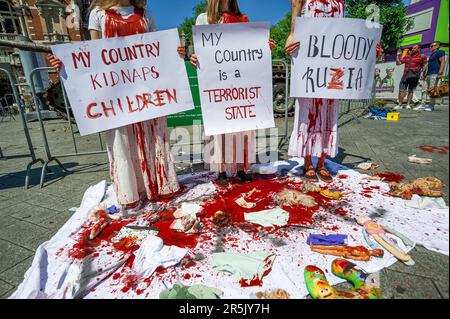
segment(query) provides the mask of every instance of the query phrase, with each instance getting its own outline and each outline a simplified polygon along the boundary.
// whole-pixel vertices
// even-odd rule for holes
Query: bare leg
[[[307,155],[306,157],[305,155],[305,161],[304,166],[305,170],[310,168],[314,166],[313,165],[311,155]]]
[[[305,155],[304,170],[304,175],[305,179],[315,182],[319,181],[318,180],[317,175],[314,169],[314,167],[312,161],[311,155],[307,155],[306,157]]]
[[[399,101],[399,104],[400,106],[403,105],[404,99],[404,90],[400,90],[399,95],[399,99],[398,97]]]
[[[326,153],[322,153],[321,157],[319,159],[317,166],[318,169],[324,168],[325,165],[324,164],[325,161],[327,156]]]
[[[407,101],[407,105],[409,105],[409,107],[412,103],[414,92],[414,90],[409,90],[408,93]]]
[[[324,163],[326,159],[327,155],[326,153],[322,153],[321,157],[319,159],[317,166],[318,175],[321,180],[325,182],[329,183],[333,181],[332,177],[329,171],[325,168],[325,164]]]

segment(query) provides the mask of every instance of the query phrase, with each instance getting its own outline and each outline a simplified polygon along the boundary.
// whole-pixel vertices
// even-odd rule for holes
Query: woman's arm
[[[97,30],[91,30],[93,29],[89,30],[90,34],[91,40],[101,39],[101,32]]]
[[[285,49],[288,54],[292,56],[296,53],[299,48],[300,44],[300,42],[298,41],[294,42],[295,22],[295,18],[300,15],[299,14],[301,11],[304,4],[304,0],[291,0],[291,10],[292,14],[291,23],[291,32],[286,42]]]
[[[439,58],[440,67],[438,73],[438,77],[441,78],[442,78],[444,71],[446,62],[446,58],[445,55]]]

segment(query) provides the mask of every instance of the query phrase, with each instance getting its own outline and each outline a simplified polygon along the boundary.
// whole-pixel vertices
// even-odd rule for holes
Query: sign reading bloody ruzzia
[[[300,48],[297,54],[292,58],[291,79],[291,97],[342,99],[369,99],[372,95],[373,83],[375,75],[376,47],[381,38],[382,28],[380,24],[364,20],[345,18],[316,18],[298,17],[295,22],[295,40],[300,42]]]
[[[194,107],[185,66],[183,58],[176,52],[180,42],[177,29],[170,30],[120,37],[56,45],[51,47],[53,52],[64,64],[60,74],[66,90],[81,135],[86,135],[180,112],[193,109]]]
[[[236,23],[199,26],[193,26],[193,36],[195,51],[198,58],[198,76],[202,113],[206,136],[228,133],[233,133],[275,127],[272,103],[273,96],[272,89],[272,62],[269,44],[269,23]]]

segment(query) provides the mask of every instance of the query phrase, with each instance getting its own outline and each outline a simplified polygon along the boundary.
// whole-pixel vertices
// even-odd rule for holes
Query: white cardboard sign
[[[129,36],[71,43],[51,46],[52,51],[63,63],[61,75],[81,135],[91,134],[188,110],[195,108],[193,102],[184,61],[176,51],[180,43],[177,28],[165,31],[153,32]]]
[[[195,50],[198,57],[198,77],[202,111],[206,136],[219,134],[240,132],[275,127],[273,112],[272,65],[271,51],[269,45],[269,23],[236,23],[199,26],[193,27],[193,35]]]
[[[369,99],[372,95],[376,58],[376,45],[380,40],[383,27],[379,24],[360,19],[340,18],[320,18],[300,17],[295,20],[295,40],[300,41],[300,48],[297,54],[292,58],[291,79],[291,97],[342,99]]]

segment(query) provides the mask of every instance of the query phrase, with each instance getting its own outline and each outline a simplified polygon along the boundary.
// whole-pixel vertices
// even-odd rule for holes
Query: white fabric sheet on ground
[[[295,227],[282,228],[274,232],[261,231],[249,234],[240,228],[233,228],[220,234],[220,238],[212,235],[214,230],[210,221],[205,224],[196,247],[190,250],[186,258],[190,258],[189,266],[183,262],[162,272],[156,272],[147,280],[138,282],[130,289],[122,289],[116,275],[127,273],[123,265],[129,256],[104,250],[94,259],[87,258],[82,262],[76,262],[58,254],[58,250],[72,241],[71,235],[77,232],[88,218],[89,211],[103,200],[109,205],[115,203],[115,196],[110,186],[105,193],[106,183],[102,182],[88,189],[85,194],[81,206],[53,238],[40,246],[37,251],[32,265],[25,275],[24,281],[10,298],[158,298],[160,292],[180,281],[187,285],[202,284],[220,289],[224,292],[223,298],[249,298],[259,291],[278,288],[287,290],[292,298],[304,298],[307,294],[303,274],[305,266],[314,265],[323,269],[327,274],[329,282],[333,285],[344,281],[330,274],[331,263],[336,257],[311,252],[306,240],[310,233],[332,234],[336,233],[349,235],[349,245],[366,245],[361,227],[354,222],[355,217],[368,215],[375,220],[400,232],[416,243],[434,251],[449,255],[449,214],[448,207],[443,209],[437,208],[419,209],[411,208],[401,199],[388,196],[389,186],[385,183],[366,179],[367,176],[328,161],[326,166],[339,175],[332,186],[352,192],[343,198],[342,202],[346,202],[346,217],[331,213],[321,208],[315,216],[316,224],[314,229]],[[259,251],[276,255],[272,270],[263,280],[263,287],[240,287],[233,275],[214,270],[211,258],[213,253],[222,252],[244,254]],[[171,203],[180,205],[184,202],[199,203],[213,194],[216,188],[211,182],[214,175],[203,173],[179,177],[188,190]],[[286,172],[295,180],[301,171],[302,160],[293,159],[285,162],[279,162],[263,168],[255,166],[255,171]],[[373,258],[367,262],[354,262],[371,274],[395,263],[396,259],[386,251],[384,258]],[[142,219],[132,224],[145,223]],[[362,190],[371,189],[370,195]]]

